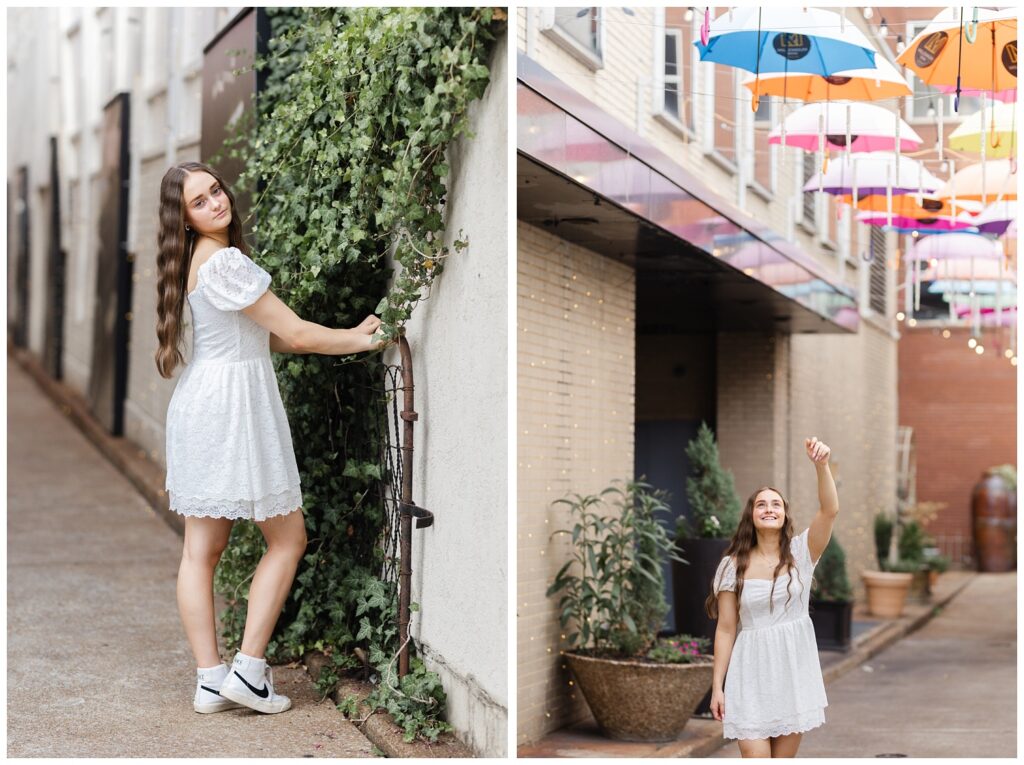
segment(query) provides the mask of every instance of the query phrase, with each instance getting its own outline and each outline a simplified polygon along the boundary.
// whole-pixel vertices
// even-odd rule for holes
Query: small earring
[[[190,232],[191,230],[190,226],[186,224],[185,226],[185,230]]]

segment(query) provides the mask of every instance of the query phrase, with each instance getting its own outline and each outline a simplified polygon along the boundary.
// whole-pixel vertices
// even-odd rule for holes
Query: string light
[[[972,337],[968,340],[967,344],[969,348],[975,348],[977,344],[977,340]]]

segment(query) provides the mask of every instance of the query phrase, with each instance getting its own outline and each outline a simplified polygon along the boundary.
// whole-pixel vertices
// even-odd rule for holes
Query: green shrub
[[[874,537],[876,553],[879,570],[885,571],[889,556],[890,549],[894,524],[890,517],[887,514],[879,512],[874,519]]]
[[[736,531],[741,511],[740,502],[735,491],[732,473],[723,469],[720,463],[718,449],[712,430],[703,421],[697,435],[687,446],[686,453],[690,463],[691,476],[687,477],[686,490],[692,521],[682,517],[678,519],[677,538],[729,538]]]
[[[833,602],[850,602],[853,598],[852,589],[847,574],[845,553],[834,533],[818,561],[812,583],[811,595],[815,600]]]

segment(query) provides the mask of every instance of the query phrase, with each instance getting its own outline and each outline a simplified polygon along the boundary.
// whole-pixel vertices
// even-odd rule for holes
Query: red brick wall
[[[899,424],[914,428],[917,466],[917,497],[919,501],[939,501],[949,503],[928,527],[928,531],[939,540],[944,553],[961,558],[957,537],[970,543],[971,535],[971,492],[986,468],[1005,463],[1016,464],[1016,370],[1003,355],[1008,338],[1005,332],[999,338],[987,329],[982,341],[986,351],[981,356],[968,348],[969,330],[952,328],[947,340],[937,328],[904,328],[898,347],[899,365]],[[969,543],[962,551],[971,554]]]

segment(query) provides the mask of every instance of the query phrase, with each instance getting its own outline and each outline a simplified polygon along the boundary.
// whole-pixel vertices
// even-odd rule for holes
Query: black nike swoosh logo
[[[219,696],[221,696],[220,695],[219,691],[211,688],[204,685],[200,685],[200,688],[207,691]]]
[[[258,689],[248,682],[241,674],[234,670],[234,674],[255,694],[261,698],[267,698],[269,695],[269,689],[265,682],[262,689]]]

